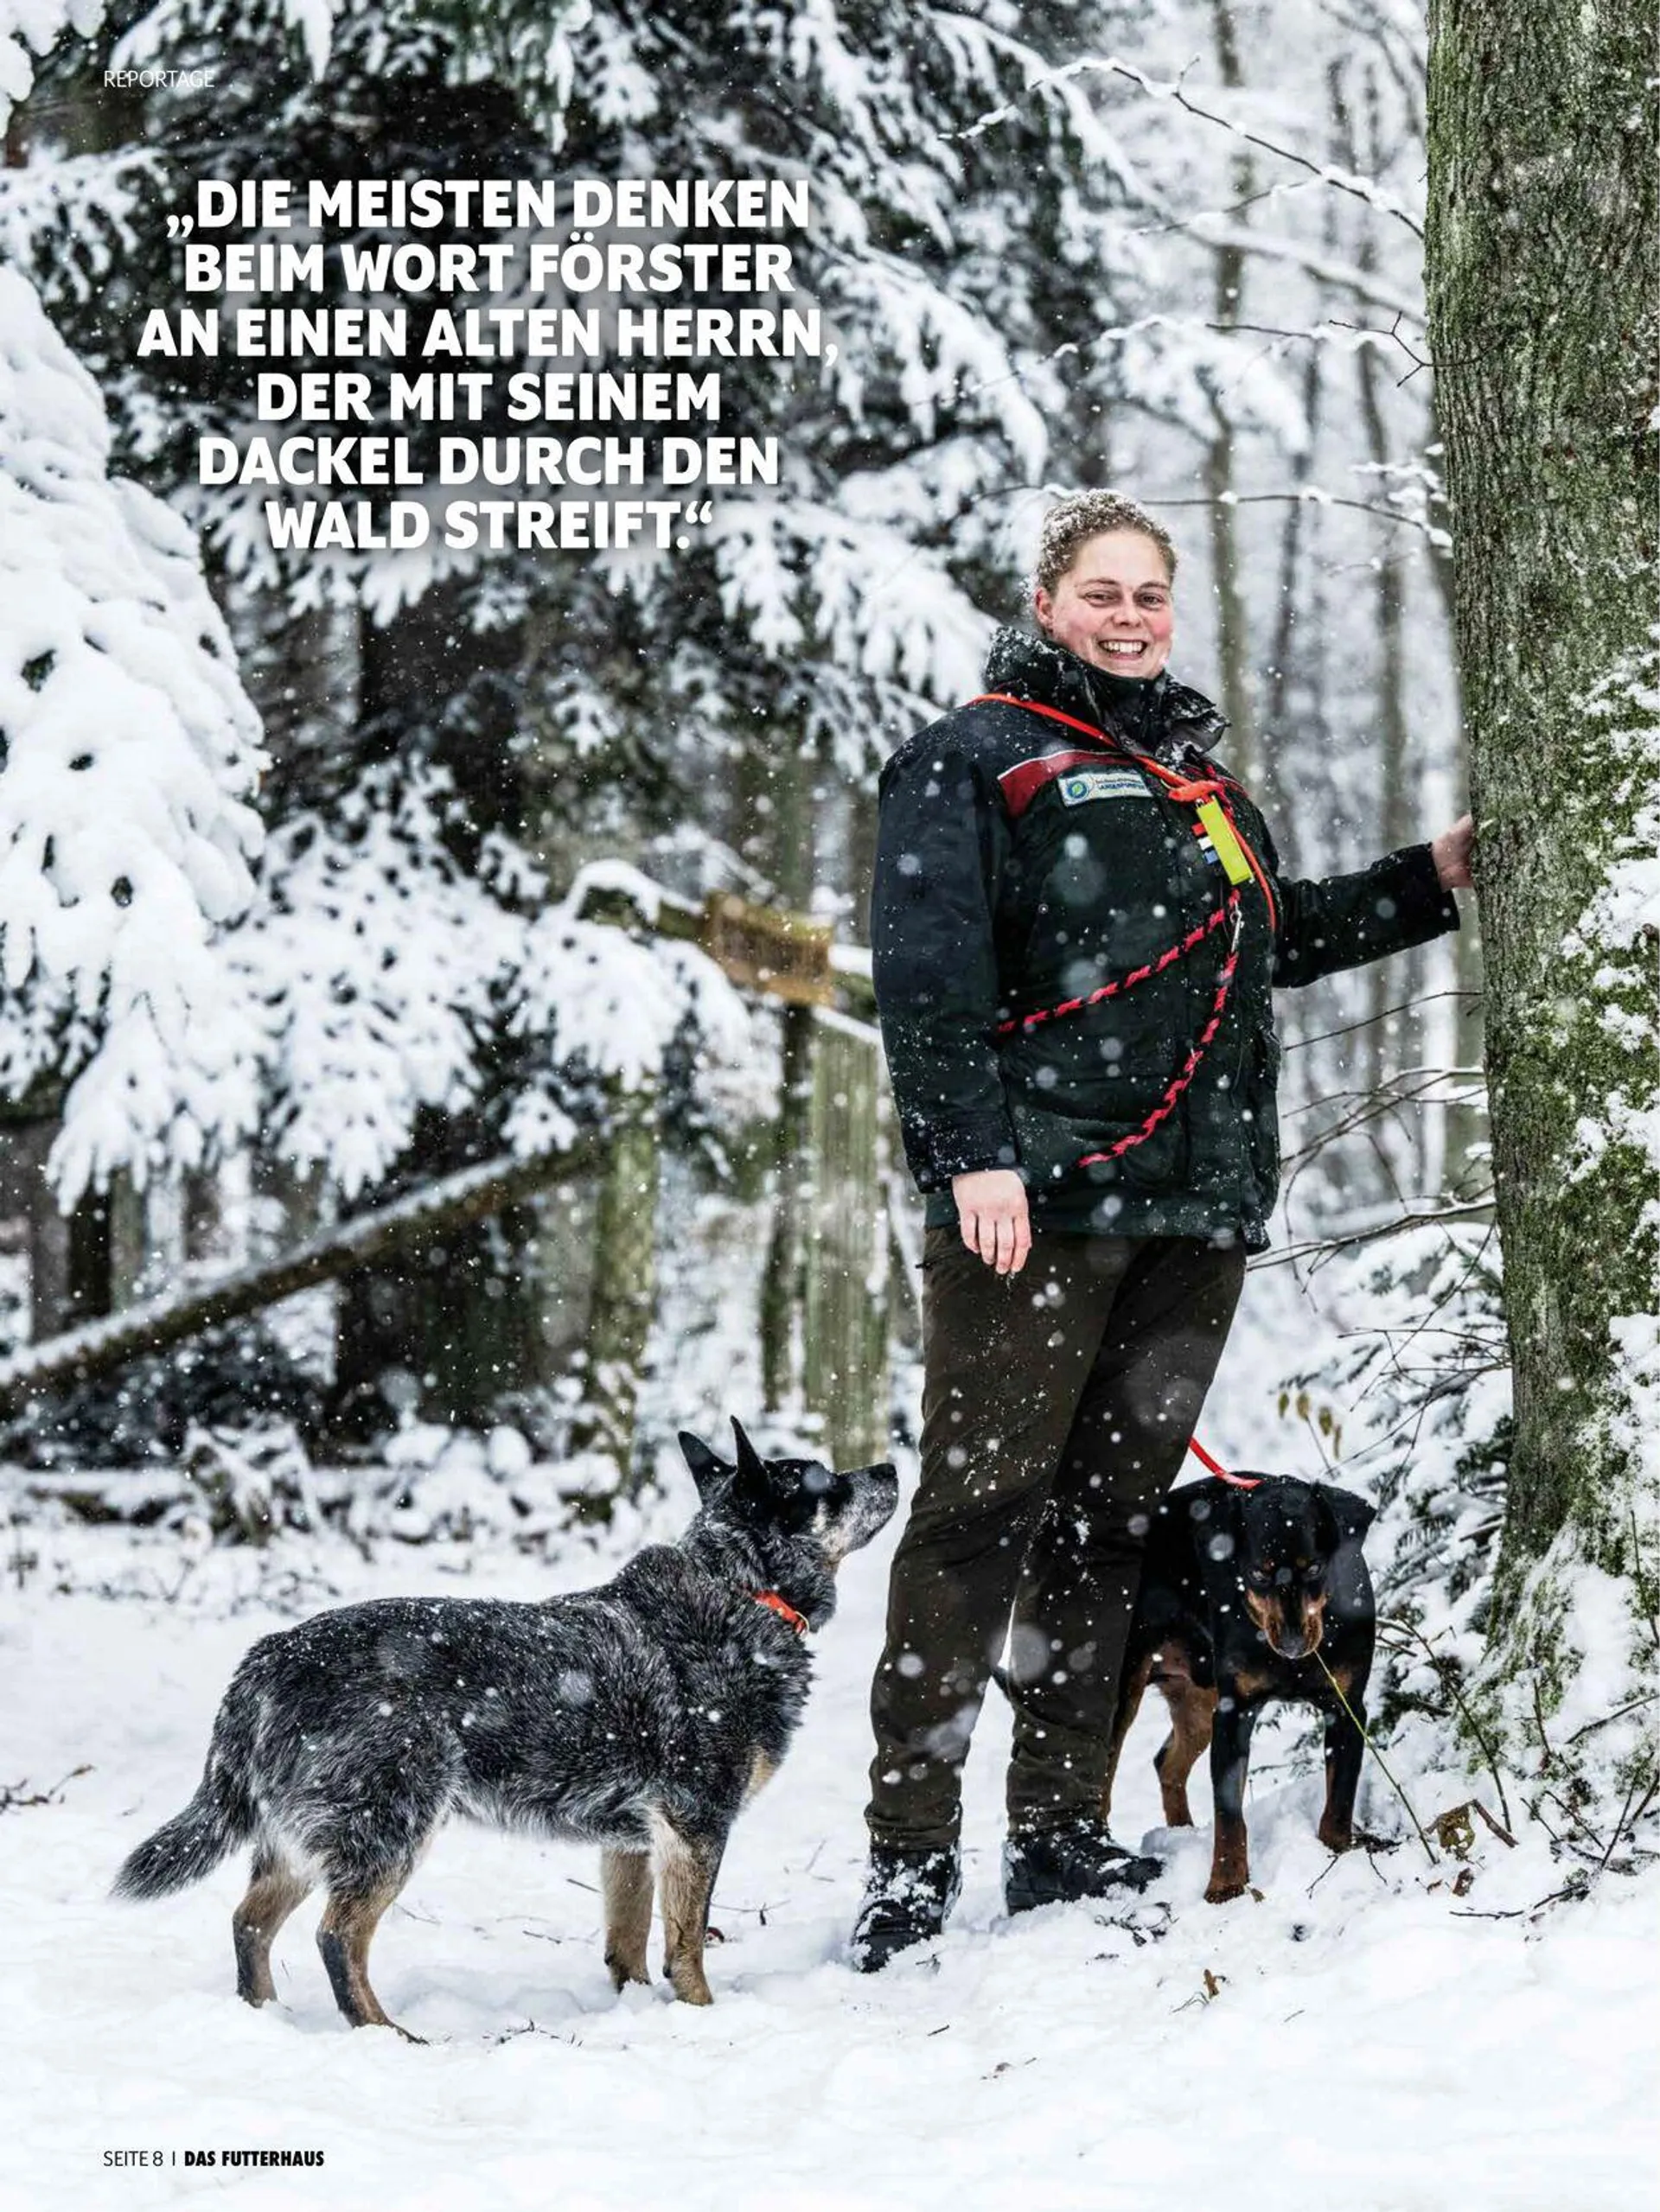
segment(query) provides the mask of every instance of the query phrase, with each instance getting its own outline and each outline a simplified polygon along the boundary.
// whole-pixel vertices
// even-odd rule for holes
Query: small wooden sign
[[[731,892],[712,893],[705,902],[699,943],[733,983],[796,1004],[831,1005],[836,997],[836,980],[829,965],[833,925],[752,903]]]

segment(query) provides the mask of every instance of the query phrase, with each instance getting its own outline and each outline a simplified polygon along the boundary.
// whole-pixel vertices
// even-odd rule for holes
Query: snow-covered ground
[[[1258,1901],[1204,1904],[1208,1830],[1152,1837],[1172,1865],[1152,1899],[1127,1916],[1084,1906],[1005,1921],[997,1885],[1002,1712],[988,1707],[971,1769],[965,1893],[946,1938],[879,1979],[854,1976],[844,1952],[861,1877],[866,1680],[879,1635],[887,1540],[843,1570],[843,1611],[821,1638],[815,1700],[784,1770],[740,1822],[718,1887],[708,2011],[640,1990],[614,1998],[600,1956],[595,1863],[584,1852],[458,1827],[445,1832],[380,1933],[374,1970],[383,1998],[431,2047],[340,2024],[302,1910],[277,1946],[280,2005],[256,2014],[233,1995],[228,1922],[240,1868],[157,1906],[114,1905],[105,1892],[123,1854],[190,1794],[223,1683],[246,1643],[283,1618],[259,1590],[303,1612],[338,1596],[441,1588],[533,1597],[603,1577],[606,1559],[576,1552],[553,1571],[516,1555],[396,1550],[368,1565],[344,1545],[286,1538],[273,1554],[215,1552],[181,1585],[176,1548],[125,1532],[23,1533],[40,1565],[0,1598],[6,1682],[0,1782],[41,1791],[83,1764],[56,1801],[0,1814],[1,2075],[10,2114],[0,2139],[0,2196],[30,2212],[201,2202],[290,2207],[896,2208],[1031,2206],[1241,2212],[1296,2203],[1389,2212],[1618,2212],[1650,2201],[1659,2160],[1660,2012],[1652,1945],[1660,1882],[1606,1879],[1587,1903],[1529,1915],[1563,1879],[1535,1833],[1511,1852],[1484,1837],[1462,1899],[1414,1846],[1334,1863],[1313,1838],[1318,1784],[1262,1740],[1249,1815]],[[1150,1712],[1127,1750],[1118,1826],[1133,1839],[1157,1820]],[[321,2150],[323,2171],[187,2169],[186,2151]],[[1402,1816],[1373,1769],[1362,1801],[1370,1826],[1396,1832]],[[1458,1801],[1457,1779],[1418,1778],[1421,1814]],[[163,2152],[161,2170],[107,2165],[107,2152]]]

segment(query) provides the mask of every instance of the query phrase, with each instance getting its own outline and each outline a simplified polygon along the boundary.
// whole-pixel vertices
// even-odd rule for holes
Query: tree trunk
[[[1657,0],[1602,8],[1544,0],[1437,0],[1431,9],[1429,292],[1455,540],[1457,628],[1472,747],[1498,1216],[1515,1381],[1516,1434],[1485,1678],[1495,1725],[1561,1800],[1619,1805],[1626,1786],[1659,1771],[1652,1701],[1612,1726],[1584,1730],[1657,1686],[1653,1575],[1660,1551],[1660,1460],[1656,1455],[1660,1068],[1651,887],[1660,756],[1652,639],[1657,551],[1654,363],[1660,354],[1660,229],[1652,67],[1660,22]]]
[[[527,1208],[511,1208],[390,1272],[362,1272],[344,1284],[337,1311],[334,1418],[346,1431],[374,1431],[387,1424],[389,1405],[437,1419],[484,1426],[552,1382],[542,1314],[546,1291],[539,1263],[536,1215]],[[360,625],[359,746],[365,757],[392,752],[407,730],[432,723],[437,700],[454,712],[475,686],[476,700],[435,755],[450,769],[469,820],[481,833],[509,800],[512,730],[501,725],[501,699],[520,651],[514,634],[475,631],[461,586],[439,585],[380,625],[364,616]],[[426,1182],[464,1166],[476,1134],[461,1120],[423,1111],[399,1179]]]
[[[812,1091],[813,1010],[805,1004],[786,1004],[781,1011],[782,1056],[778,1119],[776,1124],[772,1218],[762,1284],[760,1310],[763,1398],[767,1409],[776,1411],[792,1406],[795,1396],[796,1323],[801,1304],[804,1244],[802,1184],[809,1171],[808,1146]]]
[[[1378,550],[1375,598],[1377,653],[1376,749],[1378,766],[1377,826],[1382,850],[1393,851],[1413,839],[1415,825],[1406,693],[1405,603],[1399,526],[1385,524],[1387,537]],[[1376,1087],[1387,1069],[1400,1063],[1403,1042],[1415,1027],[1408,1017],[1388,1016],[1390,1005],[1412,1000],[1421,985],[1423,963],[1418,953],[1409,953],[1390,961],[1373,964],[1366,979],[1369,1022],[1363,1031],[1363,1086]],[[1363,346],[1357,356],[1361,413],[1371,462],[1381,466],[1394,459],[1380,389],[1384,373],[1375,349]]]
[[[1274,637],[1264,714],[1264,743],[1261,794],[1284,861],[1293,873],[1302,872],[1301,832],[1296,812],[1276,802],[1285,762],[1296,740],[1293,703],[1299,690],[1296,677],[1307,651],[1299,635],[1312,596],[1305,588],[1311,509],[1300,497],[1287,504],[1281,532]],[[1307,448],[1292,462],[1292,481],[1299,492],[1311,479],[1321,410],[1323,362],[1321,348],[1311,344],[1303,367],[1300,395],[1308,433]]]
[[[814,1049],[811,1086],[812,1185],[808,1202],[803,1323],[803,1399],[808,1408],[823,1418],[825,1446],[834,1464],[870,1463],[885,1451],[889,1425],[887,1348],[888,1225],[878,1161],[879,1036],[874,1027],[821,1010],[813,1021]]]
[[[111,1196],[108,1192],[88,1191],[78,1201],[68,1222],[67,1254],[67,1302],[63,1316],[67,1326],[109,1315],[114,1308],[113,1246]]]
[[[1332,865],[1325,823],[1337,808],[1326,706],[1329,651],[1323,509],[1299,500],[1288,507],[1281,543],[1278,603],[1265,723],[1262,795],[1285,865],[1293,877]],[[1324,349],[1310,344],[1301,386],[1308,444],[1293,463],[1293,481],[1299,490],[1318,477],[1322,405],[1327,388]],[[1337,195],[1326,194],[1322,216],[1322,252],[1328,260],[1337,259],[1339,233]],[[1293,1038],[1305,1022],[1299,993],[1287,995],[1278,1018],[1283,1033]],[[1327,72],[1334,157],[1341,99],[1337,66]],[[1329,296],[1321,284],[1311,324],[1319,323]],[[1300,802],[1293,806],[1284,802],[1286,785],[1295,785]],[[1322,826],[1311,835],[1310,820]]]
[[[771,1412],[791,1408],[797,1403],[807,1226],[814,1034],[811,1007],[788,1004],[782,1009],[782,1065],[773,1180],[773,1208],[761,1290],[762,1372],[764,1404]],[[807,907],[816,874],[815,823],[808,793],[816,765],[805,755],[798,734],[782,723],[746,747],[736,765],[731,839],[746,861],[770,882],[775,903],[799,913]]]
[[[1464,1102],[1447,1107],[1444,1119],[1441,1187],[1449,1197],[1466,1204],[1491,1195],[1492,1187],[1491,1132],[1484,1079]],[[1453,1066],[1472,1071],[1484,1070],[1486,1060],[1484,967],[1479,919],[1467,915],[1452,946],[1452,1017],[1446,1031]],[[1432,549],[1427,557],[1440,604],[1450,630],[1456,632],[1453,564],[1446,552]],[[1467,792],[1471,786],[1470,732],[1459,688],[1456,789]],[[1439,455],[1446,452],[1438,388],[1431,396],[1432,449]],[[1455,653],[1454,679],[1459,679]]]
[[[617,1494],[632,1497],[639,1488],[633,1477],[635,1420],[644,1357],[657,1298],[657,1210],[661,1176],[658,1131],[654,1119],[643,1114],[617,1125],[599,1195],[595,1228],[595,1264],[587,1341],[585,1406],[571,1435],[571,1450],[603,1453],[617,1468]]]

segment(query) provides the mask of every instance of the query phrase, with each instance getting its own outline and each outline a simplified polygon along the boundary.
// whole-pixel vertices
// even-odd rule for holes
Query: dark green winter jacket
[[[1207,1237],[1263,1248],[1280,1174],[1275,1100],[1279,1057],[1270,993],[1421,943],[1459,926],[1455,902],[1440,887],[1427,845],[1404,849],[1357,873],[1312,882],[1284,881],[1262,816],[1208,751],[1226,724],[1208,699],[1163,677],[1138,685],[1095,670],[1053,642],[1006,629],[993,641],[986,688],[1053,708],[1108,733],[1108,743],[1016,704],[968,704],[902,746],[884,769],[872,930],[876,995],[905,1151],[933,1223],[954,1220],[950,1178],[972,1170],[1017,1165],[1027,1184],[1034,1229]],[[1219,780],[1229,813],[1262,871],[1242,888],[1237,967],[1220,1025],[1186,1087],[1150,1137],[1107,1162],[1077,1164],[1140,1128],[1165,1099],[1213,1012],[1229,931],[1218,926],[1167,969],[1085,1010],[999,1036],[999,1025],[1082,997],[1147,964],[1216,914],[1230,885],[1192,804],[1175,800],[1144,762],[1149,755],[1187,777]]]

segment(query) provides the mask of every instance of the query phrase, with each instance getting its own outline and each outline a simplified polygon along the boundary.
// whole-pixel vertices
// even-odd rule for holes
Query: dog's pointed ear
[[[769,1488],[768,1469],[735,1415],[731,1419],[736,1454],[736,1473],[733,1489],[758,1501],[767,1495]]]
[[[706,1502],[714,1486],[731,1472],[731,1467],[691,1431],[679,1431],[678,1442],[693,1479],[701,1502]]]

